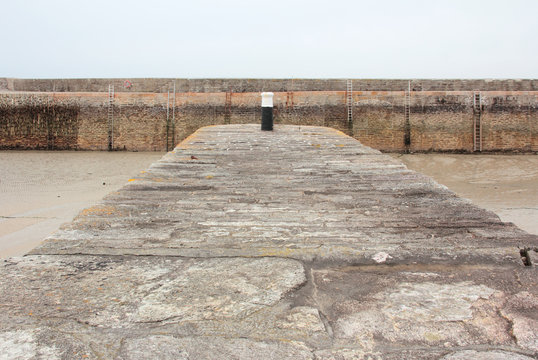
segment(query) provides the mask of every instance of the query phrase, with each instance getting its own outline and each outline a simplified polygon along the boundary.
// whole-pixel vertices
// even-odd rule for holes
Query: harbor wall
[[[0,80],[0,149],[53,149],[155,151],[170,150],[176,144],[202,126],[226,124],[259,123],[261,118],[261,91],[274,91],[274,124],[311,125],[333,127],[356,138],[366,145],[385,151],[420,152],[473,152],[475,148],[476,94],[480,95],[480,139],[483,152],[538,152],[538,91],[534,80],[347,80],[333,79],[276,80],[262,79],[140,79],[136,80],[106,79],[4,79]],[[114,92],[110,99],[109,85],[114,85]],[[351,81],[352,92],[346,88]],[[174,80],[176,92],[172,92]]]

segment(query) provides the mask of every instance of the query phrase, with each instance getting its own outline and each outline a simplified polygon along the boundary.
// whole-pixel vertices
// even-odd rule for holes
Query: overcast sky
[[[254,0],[143,0],[0,0],[2,39],[0,55],[0,77],[47,78],[115,77],[120,78],[153,77],[203,78],[208,77],[277,78],[538,78],[538,0],[413,0],[409,1],[385,0],[274,0],[270,1]]]

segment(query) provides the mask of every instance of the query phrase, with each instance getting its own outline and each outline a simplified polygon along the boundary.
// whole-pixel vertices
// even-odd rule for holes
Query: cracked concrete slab
[[[367,267],[359,266],[312,269],[311,294],[305,304],[315,303],[320,312],[325,314],[332,325],[335,340],[347,347],[360,342],[362,348],[380,351],[389,344],[426,347],[431,346],[449,349],[457,347],[474,346],[485,343],[492,345],[515,347],[532,351],[537,349],[527,339],[536,339],[536,327],[532,326],[538,306],[533,302],[537,297],[536,273],[526,269],[487,265],[472,265],[456,267],[448,265],[433,265],[415,268],[411,265],[393,266],[380,265]],[[523,325],[518,328],[513,320],[518,319]],[[521,290],[526,288],[533,289],[533,294]],[[345,284],[355,284],[351,288]]]
[[[241,258],[189,259],[154,257],[128,258],[76,256],[33,256],[22,258],[11,258],[5,262],[0,287],[2,307],[11,307],[11,315],[22,316],[29,314],[35,318],[46,317],[53,312],[55,318],[63,318],[98,327],[120,328],[135,327],[142,323],[152,323],[167,324],[181,322],[219,321],[227,319],[239,320],[276,303],[287,293],[302,285],[306,279],[302,265],[291,259],[270,258],[245,259]],[[65,279],[77,284],[70,285]],[[39,287],[34,285],[39,280]]]
[[[83,358],[108,359],[170,358],[187,359],[383,359],[538,358],[538,290],[535,266],[525,266],[520,249],[538,249],[538,237],[501,222],[495,214],[472,205],[423,175],[335,130],[317,127],[277,126],[274,132],[260,132],[258,124],[204,127],[120,190],[110,194],[99,204],[87,209],[25,257],[8,259],[0,263],[0,355],[7,359]]]

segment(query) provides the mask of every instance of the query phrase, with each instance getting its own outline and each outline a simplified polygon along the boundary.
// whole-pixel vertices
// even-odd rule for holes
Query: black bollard
[[[273,131],[273,92],[261,92],[262,100],[262,119],[261,130],[268,131]]]

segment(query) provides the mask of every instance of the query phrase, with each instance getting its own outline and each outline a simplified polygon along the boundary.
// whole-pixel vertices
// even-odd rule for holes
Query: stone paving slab
[[[502,223],[495,214],[474,206],[425,176],[409,170],[401,163],[333,130],[314,127],[280,127],[274,132],[259,132],[256,126],[232,126],[204,128],[131,182],[118,193],[109,195],[101,205],[87,210],[31,253],[36,254],[123,254],[209,257],[218,256],[269,256],[288,257],[308,261],[330,260],[361,264],[374,263],[375,253],[388,252],[387,263],[447,261],[503,261],[520,262],[519,247],[536,246],[536,238],[510,224]]]
[[[538,292],[535,261],[538,238],[500,221],[495,214],[478,208],[424,176],[408,170],[403,164],[329,128],[278,125],[273,132],[261,132],[258,125],[232,125],[203,128],[119,191],[106,197],[99,205],[87,209],[25,257],[8,259],[0,264],[0,359],[455,359],[538,359]]]

